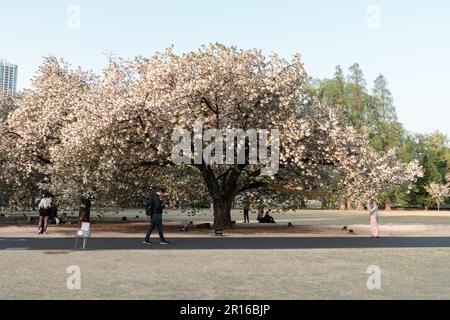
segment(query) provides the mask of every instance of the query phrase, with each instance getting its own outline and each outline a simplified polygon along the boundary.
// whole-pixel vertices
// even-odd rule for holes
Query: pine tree
[[[365,91],[367,84],[364,78],[364,75],[358,63],[354,63],[353,65],[349,67],[350,74],[348,76],[348,83],[356,85],[360,87]]]
[[[362,127],[364,122],[364,117],[366,109],[365,105],[366,101],[366,82],[362,71],[358,63],[354,63],[349,69],[350,72],[348,76],[348,90],[349,94],[348,113],[349,118],[352,124],[357,127]]]
[[[345,88],[346,84],[344,74],[340,65],[338,65],[335,70],[334,79],[335,90],[334,99],[337,105],[344,105],[345,103]]]
[[[376,100],[376,105],[380,116],[383,123],[392,123],[397,121],[397,116],[396,111],[394,106],[392,94],[388,88],[388,83],[385,77],[381,73],[376,79],[374,83],[373,94]]]

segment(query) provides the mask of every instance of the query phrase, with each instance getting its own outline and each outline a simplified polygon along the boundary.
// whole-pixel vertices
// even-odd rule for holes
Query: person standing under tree
[[[263,200],[260,200],[257,206],[257,214],[258,214],[257,218],[258,222],[261,222],[262,218],[263,220],[264,214],[264,208],[265,208]]]
[[[165,207],[163,200],[160,199],[167,194],[165,189],[159,187],[155,188],[155,192],[150,195],[147,201],[146,210],[146,215],[150,216],[151,222],[149,227],[148,227],[146,236],[143,242],[145,244],[151,244],[150,239],[151,234],[156,227],[159,234],[161,244],[166,245],[170,243],[165,240],[163,233],[162,214]]]
[[[243,201],[243,209],[244,219],[244,223],[249,223],[249,215],[250,205],[250,201],[249,197],[245,197]]]
[[[371,228],[372,238],[379,238],[378,213],[379,209],[376,200],[373,200],[369,207],[370,213],[369,217],[370,223]]]
[[[47,234],[48,220],[52,213],[52,199],[49,193],[47,192],[43,192],[42,197],[38,206],[39,214],[39,223],[37,233],[40,234]]]

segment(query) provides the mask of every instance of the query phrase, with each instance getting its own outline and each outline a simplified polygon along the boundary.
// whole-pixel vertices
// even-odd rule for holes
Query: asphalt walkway
[[[149,245],[142,244],[142,238],[91,238],[87,243],[87,250],[202,250],[249,249],[260,250],[283,249],[309,249],[370,248],[450,248],[450,237],[388,237],[375,239],[360,237],[302,237],[270,238],[258,237],[254,238],[218,237],[209,237],[205,238],[195,237],[191,238],[177,238],[169,239],[170,245],[161,245],[156,237],[152,239],[153,244]],[[75,238],[46,238],[0,238],[0,250],[74,250]],[[81,249],[82,241],[81,238],[77,245]]]

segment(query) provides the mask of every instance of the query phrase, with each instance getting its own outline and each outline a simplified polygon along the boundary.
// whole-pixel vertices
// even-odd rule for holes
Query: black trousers
[[[249,209],[243,209],[244,215],[244,222],[249,222]]]
[[[157,228],[159,233],[160,241],[165,241],[164,235],[163,234],[162,215],[160,214],[153,214],[153,216],[151,218],[151,223],[148,228],[147,231],[146,238],[147,240],[150,238],[151,234],[155,228]]]

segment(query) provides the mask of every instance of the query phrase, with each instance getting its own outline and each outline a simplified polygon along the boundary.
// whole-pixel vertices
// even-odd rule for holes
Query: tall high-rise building
[[[0,60],[0,90],[10,95],[15,95],[17,87],[18,66],[10,63],[4,60]]]

